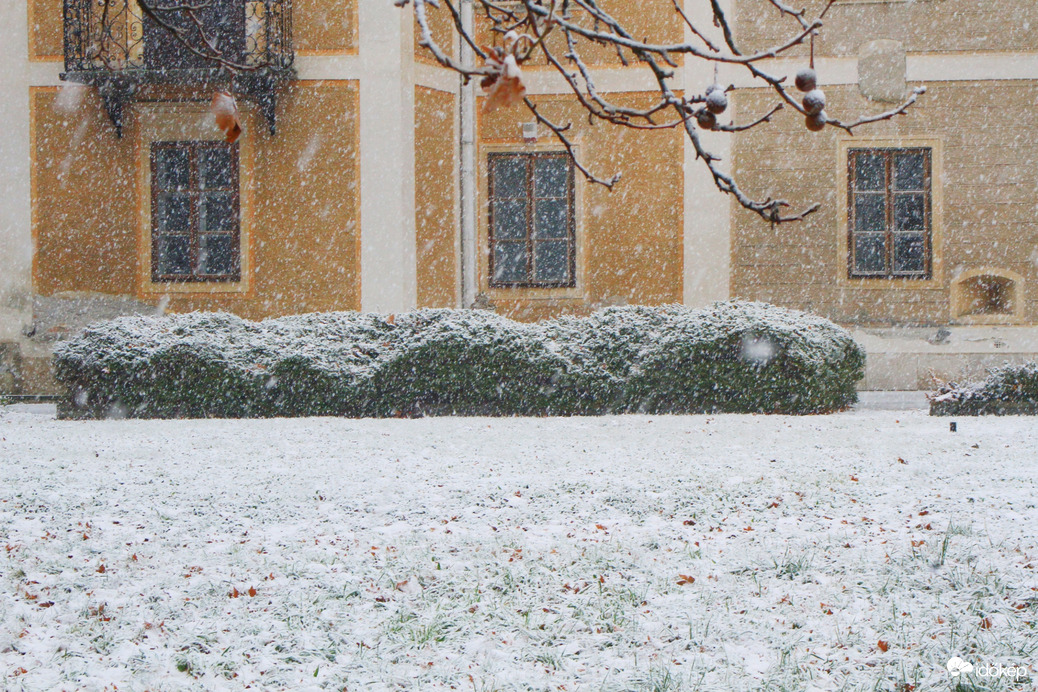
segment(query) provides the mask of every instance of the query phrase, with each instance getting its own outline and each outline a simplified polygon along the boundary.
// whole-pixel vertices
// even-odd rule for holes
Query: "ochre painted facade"
[[[740,209],[734,213],[732,253],[732,293],[737,297],[763,300],[814,311],[842,323],[856,325],[944,325],[958,321],[951,305],[953,280],[964,273],[984,267],[995,273],[1002,269],[1023,278],[1018,287],[1023,309],[1008,322],[1034,324],[1038,303],[1034,290],[1038,277],[1034,248],[1038,247],[1038,223],[1034,216],[1038,187],[1034,172],[1038,163],[1038,145],[1028,136],[1038,124],[1034,104],[1038,98],[1038,84],[1007,81],[990,83],[952,82],[930,83],[925,98],[904,117],[872,125],[853,138],[835,129],[813,134],[804,128],[802,118],[786,113],[775,118],[773,128],[743,134],[736,143],[736,178],[754,194],[778,192],[792,200],[821,202],[822,209],[797,225],[773,227]],[[934,151],[934,275],[931,280],[875,279],[849,280],[847,268],[846,223],[847,171],[840,144],[864,147],[929,145]],[[887,107],[866,102],[854,85],[826,88],[833,113],[866,113]],[[758,112],[774,100],[766,90],[745,90],[739,93],[737,108],[743,115]]]
[[[151,286],[142,253],[141,214],[148,219],[149,197],[138,184],[142,164],[138,112],[148,105],[134,105],[122,139],[116,137],[93,89],[73,88],[83,99],[61,98],[57,89],[34,89],[34,235],[36,246],[33,282],[40,296],[87,293],[132,297],[156,305],[161,299],[169,311],[228,310],[254,319],[294,312],[359,309],[359,250],[358,87],[352,81],[298,82],[291,84],[281,102],[278,134],[271,138],[260,115],[243,106],[248,157],[243,156],[241,180],[253,202],[241,221],[249,258],[242,280],[248,291],[226,291],[226,283]]]
[[[825,27],[816,40],[816,56],[856,55],[861,45],[874,40],[883,39],[901,42],[907,51],[915,53],[1004,52],[1033,52],[1038,46],[1038,25],[1034,0],[999,0],[995,3],[972,0],[837,0],[825,16]],[[735,5],[736,26],[735,32],[740,49],[747,53],[766,48],[782,41],[797,24],[790,18],[781,19],[777,10],[766,0],[739,0]],[[829,0],[804,0],[796,4],[797,9],[806,8],[808,16],[817,16]],[[805,50],[799,47],[789,55],[804,54]]]
[[[28,4],[29,44],[29,55],[31,61],[59,61],[63,59],[63,33],[62,14],[63,0],[25,0]],[[20,0],[7,0],[14,3]]]
[[[606,305],[675,303],[681,301],[683,263],[682,240],[683,218],[681,200],[684,179],[682,159],[673,153],[682,149],[681,134],[675,130],[620,130],[601,125],[590,126],[575,97],[560,95],[534,98],[544,116],[557,123],[573,123],[567,135],[577,147],[582,163],[604,178],[622,170],[623,180],[612,192],[600,185],[590,184],[577,172],[576,218],[577,228],[577,286],[573,289],[518,289],[490,288],[487,276],[487,227],[488,219],[486,171],[487,154],[493,151],[562,151],[542,125],[537,144],[523,143],[521,127],[532,118],[518,109],[495,111],[480,118],[479,187],[481,193],[479,209],[480,245],[480,290],[485,292],[502,313],[518,319],[540,319],[565,313],[584,313]],[[620,105],[642,109],[652,102],[652,94],[613,95]]]
[[[634,2],[627,0],[602,0],[599,4],[602,10],[617,20],[619,24],[625,27],[633,37],[651,37],[655,43],[665,45],[680,43],[683,39],[683,25],[675,13],[672,0],[641,0]],[[587,65],[622,67],[625,59],[629,64],[637,61],[630,52],[625,52],[623,59],[612,47],[582,41],[579,47],[581,58]],[[477,35],[479,46],[501,45],[501,37],[491,31],[491,22],[484,20],[477,25]],[[553,32],[545,39],[555,56],[564,56],[567,51],[565,37],[559,32]],[[556,69],[549,65],[541,52],[536,51],[524,69]],[[590,30],[596,30],[594,19],[578,8],[574,8],[573,15],[582,25]]]
[[[33,133],[33,185],[34,289],[43,296],[63,292],[93,292],[116,295],[134,295],[137,270],[137,223],[136,160],[132,136],[116,141],[96,91],[76,88],[75,97],[59,99],[59,90],[52,88],[36,88],[31,93]],[[104,142],[106,146],[98,147],[95,142]]]
[[[821,81],[833,116],[847,119],[891,108],[862,95],[913,87],[925,73],[929,91],[906,115],[859,129],[854,138],[835,128],[812,134],[789,108],[760,128],[728,137],[704,135],[743,188],[754,197],[782,196],[795,208],[818,202],[822,208],[803,222],[775,227],[718,196],[681,130],[625,130],[589,120],[561,79],[537,58],[525,66],[530,96],[546,117],[564,124],[582,162],[598,176],[624,175],[612,192],[575,174],[575,286],[567,288],[491,288],[487,156],[502,152],[562,152],[563,146],[541,125],[533,142],[522,136],[534,117],[523,108],[483,113],[483,98],[474,98],[470,150],[461,81],[426,54],[403,9],[386,0],[291,0],[295,78],[278,87],[276,135],[255,105],[241,98],[241,281],[155,285],[150,277],[150,142],[172,138],[217,139],[221,135],[205,118],[211,88],[144,86],[126,109],[122,139],[117,137],[96,89],[62,83],[63,0],[25,0],[25,32],[3,44],[25,46],[16,103],[24,103],[26,221],[14,233],[25,245],[0,258],[0,279],[19,271],[11,259],[21,251],[32,260],[18,288],[0,288],[0,347],[22,365],[15,389],[44,392],[50,344],[96,317],[157,311],[226,310],[250,318],[323,310],[398,310],[486,305],[509,317],[532,320],[626,304],[705,303],[728,296],[814,311],[850,327],[870,340],[870,386],[915,386],[937,356],[947,372],[967,351],[994,358],[996,346],[974,346],[994,334],[1015,357],[1038,352],[1038,181],[1038,147],[1033,140],[1038,99],[1038,6],[1031,0],[1004,0],[996,8],[969,0],[839,0],[830,9],[816,47]],[[926,279],[849,279],[847,149],[854,147],[924,147],[932,151],[932,276]],[[612,101],[638,108],[654,102],[653,80],[642,65],[625,69],[616,51],[584,44],[580,53]],[[671,0],[601,0],[634,36],[675,44],[687,35]],[[732,0],[736,45],[749,52],[787,38],[797,25],[764,0]],[[742,124],[767,112],[777,96],[735,76],[740,70],[727,67],[720,78],[738,81],[729,115]],[[429,9],[433,35],[451,56],[459,52],[451,15],[443,7]],[[675,86],[702,87],[713,79],[713,65],[677,61]],[[1011,290],[1011,306],[996,314],[980,314],[990,277]],[[929,338],[939,330],[953,330],[954,351],[933,355]],[[807,61],[800,47],[767,68],[788,74]],[[484,21],[476,20],[479,45],[499,45]],[[871,74],[869,65],[899,65],[905,74]],[[18,188],[21,174],[0,172],[5,191]],[[684,7],[701,22],[705,1],[687,0]],[[474,176],[462,181],[467,152],[473,157]],[[475,184],[472,200],[463,199],[464,182]],[[918,327],[918,343],[897,336]],[[913,354],[912,366],[900,366],[904,352]],[[825,0],[805,0],[809,13]]]
[[[301,55],[344,55],[356,53],[358,49],[359,29],[357,0],[293,0],[293,38],[297,53]]]
[[[460,240],[458,233],[458,217],[457,99],[454,94],[423,87],[416,87],[415,127],[416,153],[415,167],[417,280],[417,307],[455,307],[459,302],[459,270]]]

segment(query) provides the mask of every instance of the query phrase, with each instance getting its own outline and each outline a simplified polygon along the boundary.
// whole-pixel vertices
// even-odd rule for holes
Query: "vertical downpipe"
[[[459,104],[460,122],[459,126],[460,172],[460,261],[461,300],[463,308],[470,308],[475,300],[477,291],[476,201],[475,112],[475,84],[471,81],[466,85],[463,78],[460,87]],[[473,0],[461,0],[462,27],[469,36],[473,35],[474,19]],[[475,53],[466,41],[461,40],[461,63],[466,68],[473,68],[475,64]]]

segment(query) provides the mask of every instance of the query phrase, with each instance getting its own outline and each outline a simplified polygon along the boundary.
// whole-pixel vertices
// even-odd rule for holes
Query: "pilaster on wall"
[[[0,342],[20,340],[23,328],[32,321],[31,296],[32,233],[31,224],[29,73],[27,36],[27,4],[23,2],[2,2],[0,6],[0,62],[4,67],[0,72],[0,120],[4,125],[4,135],[0,139],[0,227]]]
[[[415,75],[411,14],[389,2],[359,2],[361,83],[360,90],[361,190],[361,304],[363,311],[395,312],[413,309],[417,301],[416,267],[414,95]]]
[[[692,306],[703,306],[729,297],[730,239],[730,201],[728,196],[718,190],[712,176],[702,160],[698,160],[692,142],[685,137],[684,252],[684,280],[683,303]],[[686,93],[701,93],[714,79],[713,65],[705,61],[688,58],[685,62],[684,72]],[[732,135],[698,130],[702,146],[720,159],[721,167],[732,166]],[[713,14],[710,4],[697,0],[685,0],[685,12],[696,27],[707,30],[714,29]],[[719,84],[728,85],[734,75],[722,68],[719,75]],[[720,4],[729,17],[733,17],[731,0],[721,0]],[[719,44],[724,44],[719,31],[710,39]],[[697,40],[686,27],[685,41]],[[735,116],[730,111],[726,116]]]

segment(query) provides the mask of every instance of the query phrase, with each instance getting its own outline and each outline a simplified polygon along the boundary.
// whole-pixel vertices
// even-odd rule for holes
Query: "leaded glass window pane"
[[[885,272],[885,238],[883,234],[870,233],[868,234],[857,234],[855,238],[855,266],[858,272],[873,274]]]
[[[926,249],[925,237],[923,233],[895,233],[893,237],[894,271],[898,273],[921,273],[925,271]]]
[[[525,282],[529,279],[528,268],[528,251],[527,244],[523,242],[497,242],[494,248],[494,278],[496,282],[505,283],[520,283]]]
[[[931,265],[931,170],[931,151],[924,148],[892,149],[849,149],[849,172],[848,187],[849,207],[850,277],[895,278],[929,278]]]
[[[157,249],[157,265],[161,274],[185,274],[191,271],[190,251],[191,247],[190,236],[184,235],[165,235],[158,238]]]
[[[886,181],[886,168],[884,156],[866,154],[858,155],[855,168],[856,172],[856,189],[860,191],[881,191],[885,189]]]
[[[527,236],[527,210],[528,202],[524,199],[497,199],[492,202],[493,216],[493,226],[494,238],[502,240],[525,240]]]
[[[240,231],[238,177],[238,147],[220,142],[154,142],[151,147],[152,211],[152,282],[182,281],[235,281],[240,279],[239,236]]]
[[[855,200],[856,232],[871,232],[884,231],[886,227],[886,196],[874,194],[857,194]]]
[[[896,190],[907,191],[920,191],[924,190],[925,174],[925,166],[926,158],[924,154],[919,152],[896,154],[894,158],[894,186]]]
[[[568,277],[569,273],[568,242],[562,241],[543,241],[536,243],[535,266],[535,280],[552,283],[565,281]]]
[[[493,163],[492,175],[494,184],[493,196],[498,199],[505,198],[520,198],[525,199],[528,195],[528,164],[524,157],[511,156],[492,159]]]
[[[566,158],[561,156],[553,156],[551,157],[542,157],[534,159],[534,174],[535,196],[539,198],[551,197],[560,198],[568,198],[568,182],[570,161]]]
[[[896,194],[895,199],[895,216],[894,231],[921,231],[925,229],[925,196],[921,194]]]
[[[236,268],[236,262],[233,236],[229,234],[204,234],[199,237],[199,265],[198,270],[200,274],[209,275],[223,275],[233,273]]]
[[[557,154],[531,153],[513,154],[490,154],[488,161],[490,180],[490,241],[491,287],[565,287],[574,285],[575,245],[574,220],[574,185],[572,163],[568,156]]]
[[[565,199],[538,199],[535,203],[535,238],[566,238],[569,231],[569,221],[568,216],[569,202]]]

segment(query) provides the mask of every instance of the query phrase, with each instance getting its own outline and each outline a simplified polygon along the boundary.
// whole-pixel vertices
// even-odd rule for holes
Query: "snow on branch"
[[[487,94],[486,111],[511,103],[521,104],[560,141],[578,169],[591,182],[613,189],[620,175],[598,176],[581,164],[567,134],[571,124],[558,124],[545,117],[525,94],[522,66],[533,59],[542,60],[560,75],[590,119],[632,129],[683,129],[720,190],[733,196],[740,205],[772,223],[796,222],[820,209],[817,203],[787,214],[790,203],[780,199],[752,199],[719,164],[719,158],[704,147],[701,131],[739,132],[762,126],[787,105],[805,117],[806,128],[817,132],[831,126],[852,133],[854,128],[903,115],[926,90],[917,87],[906,101],[890,111],[845,122],[827,114],[825,93],[818,87],[814,69],[813,42],[835,0],[829,0],[815,18],[778,0],[767,0],[784,18],[795,22],[787,37],[768,48],[747,54],[736,44],[731,22],[718,0],[708,0],[713,27],[699,26],[685,11],[681,0],[671,0],[675,15],[694,40],[672,43],[636,36],[595,0],[471,0],[478,13],[478,22],[503,46],[481,47],[477,30],[462,22],[461,0],[393,0],[397,6],[412,5],[419,36],[418,42],[443,66],[460,74],[467,81],[476,77]],[[683,59],[744,69],[752,79],[771,89],[779,100],[768,111],[744,124],[722,123],[719,118],[727,109],[730,85],[710,84],[702,94],[681,93],[677,70]],[[659,93],[654,103],[642,109],[621,105],[599,90],[584,55],[588,47],[611,49],[625,66],[636,63],[649,67]],[[472,48],[482,65],[463,65],[437,43],[430,25],[428,7],[447,10],[462,41]],[[766,72],[766,61],[783,56],[796,47],[811,44],[811,68],[799,72],[795,84],[797,95],[786,77]],[[720,46],[709,37],[718,30],[724,39]],[[507,92],[500,97],[502,80],[509,80]],[[550,41],[551,34],[561,34],[562,41]]]
[[[815,18],[778,0],[767,0],[783,18],[793,22],[788,36],[769,48],[746,53],[736,44],[731,21],[718,0],[708,0],[712,27],[698,25],[684,10],[682,0],[671,0],[676,17],[694,40],[673,43],[637,37],[595,0],[392,0],[397,7],[411,6],[418,29],[418,42],[440,65],[461,75],[465,82],[477,78],[486,95],[484,110],[523,106],[560,141],[580,172],[591,182],[613,189],[621,176],[598,176],[581,163],[566,133],[571,127],[548,119],[526,95],[522,66],[534,59],[541,60],[561,76],[592,123],[596,120],[631,129],[682,129],[710,172],[718,188],[772,224],[801,220],[818,209],[817,203],[787,215],[788,201],[778,199],[753,200],[719,164],[719,158],[703,146],[701,131],[736,133],[762,126],[787,104],[805,117],[805,127],[816,132],[831,126],[851,133],[858,127],[905,114],[926,90],[919,86],[902,104],[885,112],[845,122],[830,116],[814,70],[813,42],[835,0],[829,0]],[[143,15],[170,34],[191,53],[233,73],[262,69],[263,63],[235,61],[222,50],[199,15],[215,0],[184,0],[179,5],[152,0],[136,0]],[[682,93],[677,71],[681,62],[692,60],[717,65],[746,70],[751,78],[774,92],[778,102],[764,113],[743,124],[721,122],[719,117],[726,112],[731,85],[711,84],[701,93]],[[623,65],[640,64],[649,68],[659,91],[654,103],[642,109],[622,105],[598,89],[584,52],[590,47],[611,49]],[[459,60],[435,40],[428,9],[447,10],[457,33],[481,64],[471,65]],[[794,84],[765,70],[768,61],[810,43],[812,66],[798,73]],[[471,2],[477,10],[480,31],[466,25],[461,12],[462,2]],[[494,39],[492,48],[479,44],[484,28]],[[723,38],[721,46],[709,37],[718,30]],[[127,0],[100,0],[106,12],[110,4]]]

